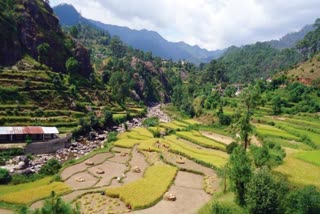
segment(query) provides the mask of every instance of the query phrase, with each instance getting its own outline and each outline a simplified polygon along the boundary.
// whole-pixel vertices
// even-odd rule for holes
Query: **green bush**
[[[45,175],[36,174],[26,175],[18,174],[14,174],[13,176],[12,174],[12,179],[10,183],[14,185],[22,184],[25,183],[29,183],[43,178],[44,176]]]
[[[67,60],[66,65],[67,71],[70,73],[74,73],[78,72],[79,68],[79,63],[75,58],[71,57]]]
[[[235,142],[232,142],[232,143],[226,146],[226,150],[228,154],[232,154],[233,150],[239,145]]]
[[[8,184],[11,180],[12,178],[8,170],[6,169],[4,169],[0,168],[0,184]]]
[[[308,213],[313,214],[320,213],[320,192],[313,186],[307,186],[302,189],[292,190],[294,191],[289,192],[284,200],[283,204],[283,208],[284,208],[286,214],[297,213]]]
[[[153,117],[145,119],[142,123],[145,127],[154,127],[159,125],[159,118],[157,117]]]
[[[110,143],[118,140],[118,136],[117,138],[118,133],[116,132],[110,132],[108,135],[107,142]]]
[[[43,166],[42,166],[39,172],[39,174],[46,175],[54,175],[58,173],[61,167],[61,164],[55,159],[51,159]]]

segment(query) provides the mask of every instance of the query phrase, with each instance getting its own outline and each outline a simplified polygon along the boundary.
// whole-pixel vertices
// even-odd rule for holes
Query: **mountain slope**
[[[127,44],[135,48],[140,49],[144,51],[150,51],[155,55],[167,59],[172,59],[176,61],[184,59],[194,63],[208,62],[214,58],[219,58],[223,54],[224,50],[211,51],[205,50],[207,49],[202,49],[197,46],[191,46],[185,43],[181,42],[176,43],[167,41],[159,34],[157,32],[145,30],[133,30],[129,28],[106,24],[96,21],[87,19],[81,16],[75,9],[72,5],[63,4],[58,6],[54,7],[54,11],[59,18],[62,25],[66,25],[70,26],[85,22],[86,23],[90,23],[100,28],[109,32],[113,36],[118,36]]]
[[[76,42],[70,37],[65,36],[60,28],[59,21],[53,13],[52,9],[46,2],[39,0],[18,0],[14,1],[0,1],[0,16],[3,21],[0,22],[0,65],[12,65],[22,59],[25,55],[29,55],[33,58],[38,60],[45,65],[57,72],[66,72],[66,62],[71,56],[78,60],[79,66],[79,72],[85,76],[89,76],[92,70],[90,63],[89,51],[80,44]]]
[[[300,30],[301,31],[290,33],[284,36],[278,40],[272,40],[269,42],[268,42],[271,46],[272,47],[278,49],[292,48],[307,35],[307,34],[315,29],[313,25],[307,25]]]

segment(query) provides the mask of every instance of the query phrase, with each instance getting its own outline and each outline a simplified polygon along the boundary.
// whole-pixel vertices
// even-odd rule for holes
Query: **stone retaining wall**
[[[26,146],[25,149],[25,153],[36,154],[45,154],[54,153],[58,150],[63,148],[67,148],[71,146],[71,141],[72,135],[69,135],[63,138],[60,138],[45,142],[32,143]]]

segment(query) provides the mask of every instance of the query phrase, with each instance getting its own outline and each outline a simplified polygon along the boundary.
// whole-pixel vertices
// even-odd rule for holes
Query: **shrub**
[[[294,190],[287,194],[286,198],[284,199],[283,206],[286,214],[295,213],[320,213],[320,193],[316,188],[315,186],[307,186],[302,189],[300,189]]]
[[[26,175],[18,174],[14,174],[13,176],[12,174],[12,179],[10,183],[14,185],[22,184],[27,183],[33,182],[37,180],[41,179],[45,176],[44,175],[36,174]]]
[[[272,176],[271,172],[267,168],[263,168],[256,174],[252,178],[246,187],[247,191],[246,196],[246,202],[249,213],[279,213],[281,202],[281,200],[286,193],[288,189],[281,182],[277,182]]]
[[[32,140],[30,136],[28,135],[27,134],[25,141],[27,145],[31,144],[32,142]]]
[[[211,213],[214,214],[232,214],[233,212],[233,210],[225,205],[223,205],[217,202],[214,202],[211,207]]]
[[[111,126],[115,123],[114,122],[112,115],[112,112],[108,110],[105,110],[104,113],[104,118],[103,122],[105,127]]]
[[[159,118],[157,117],[153,117],[145,119],[142,123],[144,126],[149,127],[151,126],[154,127],[159,125]]]
[[[12,178],[8,170],[6,169],[4,169],[0,168],[0,184],[8,184],[11,180]]]
[[[50,159],[44,166],[42,166],[39,172],[39,174],[46,175],[53,175],[58,173],[61,167],[61,165],[58,160],[54,159]]]
[[[116,132],[110,132],[108,135],[107,142],[110,143],[118,140],[118,136],[117,138],[118,133]]]
[[[226,150],[228,154],[232,154],[233,150],[239,145],[235,142],[232,142],[232,143],[226,146]]]
[[[79,63],[75,58],[71,57],[66,61],[66,68],[69,73],[76,73],[79,69]]]

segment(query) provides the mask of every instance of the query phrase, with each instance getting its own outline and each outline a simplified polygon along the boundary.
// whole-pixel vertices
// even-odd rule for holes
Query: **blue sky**
[[[104,22],[105,23],[129,27],[135,29],[145,29],[157,31],[159,33],[169,41],[184,41],[192,45],[195,45],[212,50],[227,47],[231,45],[241,45],[253,43],[257,41],[264,41],[273,39],[277,39],[289,32],[297,31],[307,24],[311,24],[320,16],[319,12],[320,4],[320,0],[292,0],[288,1],[280,0],[176,0],[94,0],[87,1],[81,0],[51,0],[51,5],[56,5],[62,3],[68,3],[73,5],[84,17]]]

